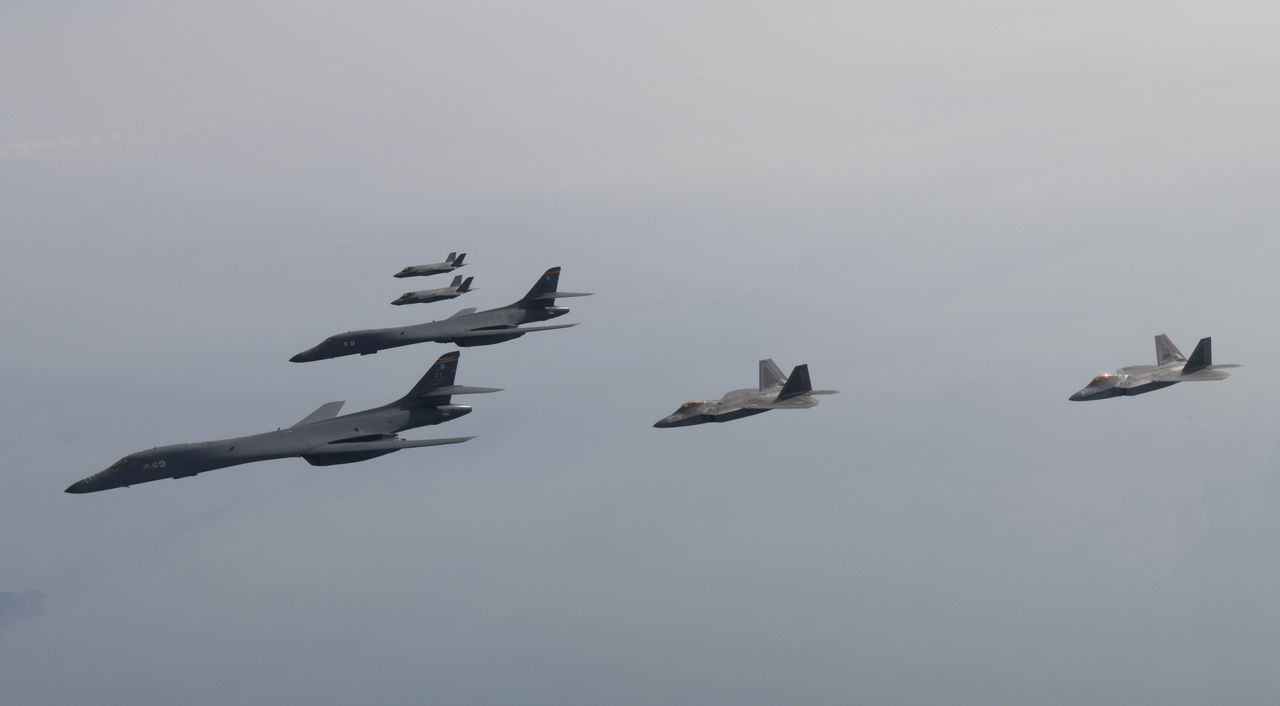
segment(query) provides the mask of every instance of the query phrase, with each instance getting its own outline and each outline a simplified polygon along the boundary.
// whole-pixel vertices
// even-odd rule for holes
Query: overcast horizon
[[[0,286],[7,343],[0,422],[0,700],[17,704],[983,704],[1274,704],[1280,697],[1280,568],[1273,550],[1280,537],[1280,327],[1276,326],[1280,152],[1279,8],[1259,2],[984,0],[974,3],[584,2],[163,3],[0,3]],[[549,266],[562,266],[561,289],[596,294],[563,301],[577,327],[461,351],[458,384],[501,387],[457,422],[405,432],[411,438],[477,435],[468,444],[408,450],[358,464],[316,468],[293,458],[80,496],[62,490],[135,450],[287,427],[329,399],[354,412],[399,398],[449,346],[428,344],[301,365],[287,359],[334,332],[435,319],[517,300]],[[651,428],[682,402],[754,385],[758,359],[810,366],[814,387],[840,390],[816,407],[691,428]],[[1066,401],[1097,372],[1153,361],[1160,332],[1186,352],[1212,335],[1216,362],[1244,364],[1227,380],[1084,404]],[[401,292],[447,284],[448,276],[396,281],[399,268],[438,260],[463,250],[477,291],[447,303],[390,307]]]

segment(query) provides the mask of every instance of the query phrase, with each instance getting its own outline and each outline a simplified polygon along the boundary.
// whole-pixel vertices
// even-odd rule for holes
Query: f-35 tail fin
[[[759,389],[763,390],[784,385],[787,379],[775,363],[770,359],[759,360]]]
[[[471,277],[467,277],[457,288],[459,292],[468,292],[472,291],[471,284],[474,278],[473,276]]]
[[[461,253],[454,259],[452,259],[451,263],[454,268],[463,266],[466,253]]]
[[[1212,367],[1212,350],[1211,337],[1207,337],[1201,339],[1181,371],[1183,375],[1186,375],[1204,370]]]
[[[456,275],[450,283],[450,287],[456,289],[460,288],[460,286],[463,280],[463,275]]]
[[[445,261],[446,264],[453,264],[458,255],[456,251],[454,252],[450,252]]]
[[[1155,344],[1157,356],[1157,364],[1162,365],[1172,362],[1186,360],[1179,350],[1165,334],[1160,334],[1155,337]]]

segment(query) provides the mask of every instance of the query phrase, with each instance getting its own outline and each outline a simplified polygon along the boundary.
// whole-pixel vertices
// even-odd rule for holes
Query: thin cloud
[[[47,612],[50,596],[42,591],[26,591],[22,592],[0,592],[0,633],[26,620],[40,616]]]

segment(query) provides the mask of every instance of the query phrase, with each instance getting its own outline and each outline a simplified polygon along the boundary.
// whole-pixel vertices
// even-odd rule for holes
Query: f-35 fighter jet
[[[490,345],[518,338],[529,332],[571,327],[578,324],[563,324],[517,328],[521,324],[548,320],[569,313],[569,308],[555,305],[556,298],[588,296],[590,293],[556,292],[561,268],[553,267],[546,272],[523,298],[507,306],[478,312],[473,308],[463,309],[447,319],[402,327],[350,331],[327,338],[319,344],[292,357],[291,362],[306,362],[358,354],[369,355],[382,350],[425,342],[454,343],[460,347]]]
[[[471,283],[475,277],[467,277],[464,281],[462,275],[457,275],[449,286],[441,288],[408,292],[390,303],[394,305],[401,305],[419,303],[428,303],[456,298],[462,294],[472,291]]]
[[[724,422],[765,412],[774,409],[806,409],[818,405],[814,395],[837,394],[836,390],[812,390],[807,363],[796,366],[790,376],[784,377],[781,371],[771,359],[759,361],[759,385],[757,389],[741,389],[730,391],[717,401],[696,400],[684,403],[672,414],[656,422],[653,426],[659,428],[687,426],[711,422]]]
[[[397,278],[420,276],[428,276],[436,274],[451,272],[456,269],[463,266],[466,253],[459,254],[452,251],[443,262],[405,267],[393,276]]]
[[[460,353],[450,352],[440,357],[408,394],[390,404],[337,417],[343,401],[326,403],[291,427],[254,435],[221,440],[158,447],[128,455],[101,472],[76,482],[65,490],[69,493],[89,493],[167,478],[185,478],[209,471],[252,462],[300,456],[315,467],[359,462],[405,449],[465,442],[474,437],[409,440],[397,436],[403,430],[442,423],[472,412],[471,406],[452,404],[452,395],[497,392],[497,388],[466,387],[453,384]]]
[[[1185,358],[1165,334],[1155,336],[1157,365],[1140,365],[1121,368],[1114,372],[1105,372],[1095,376],[1089,384],[1069,397],[1070,401],[1084,401],[1122,396],[1138,395],[1186,381],[1224,380],[1230,375],[1221,369],[1240,367],[1236,364],[1213,364],[1212,359],[1211,337],[1207,337],[1200,340],[1189,359]]]

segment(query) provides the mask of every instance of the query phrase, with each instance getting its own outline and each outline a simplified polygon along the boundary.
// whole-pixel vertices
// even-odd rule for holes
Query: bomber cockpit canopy
[[[1089,384],[1090,387],[1095,386],[1108,385],[1113,383],[1117,380],[1118,376],[1115,372],[1103,372],[1094,377]]]
[[[134,460],[132,456],[127,456],[122,458],[110,466],[108,470],[120,468],[129,464]]]

